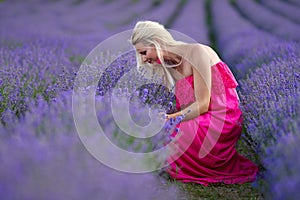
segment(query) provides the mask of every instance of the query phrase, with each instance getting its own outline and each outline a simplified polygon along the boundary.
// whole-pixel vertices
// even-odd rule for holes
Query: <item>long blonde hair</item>
[[[161,50],[166,49],[167,47],[181,45],[184,43],[180,41],[176,41],[168,30],[161,24],[157,22],[149,21],[138,21],[135,26],[131,37],[131,41],[130,41],[132,45],[136,45],[137,43],[141,43],[147,46],[154,45],[159,59],[160,59],[162,67],[156,67],[148,63],[144,63],[140,55],[136,51],[137,67],[138,71],[144,74],[148,78],[161,77],[163,81],[169,88],[173,88],[175,82],[169,70],[169,68],[178,66],[181,63],[174,65],[169,65],[164,62],[164,58],[161,54]]]

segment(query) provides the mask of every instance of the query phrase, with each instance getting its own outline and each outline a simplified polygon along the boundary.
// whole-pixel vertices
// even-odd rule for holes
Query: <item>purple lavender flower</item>
[[[284,18],[275,14],[254,1],[248,0],[241,1],[239,0],[235,0],[234,3],[242,14],[259,27],[267,31],[284,38],[287,39],[299,41],[300,37],[297,33],[300,31],[300,27],[296,24],[291,21]],[[261,13],[258,16],[257,13]]]
[[[178,195],[178,189],[173,185],[168,186],[163,184],[159,178],[153,173],[137,174],[123,173],[109,168],[103,165],[93,158],[83,146],[78,137],[75,128],[72,114],[71,91],[59,95],[50,104],[41,98],[37,106],[31,105],[31,111],[26,113],[25,117],[16,124],[10,124],[5,127],[0,126],[0,159],[2,164],[0,168],[1,184],[1,191],[0,195],[1,199],[17,199],[21,196],[25,199],[81,199],[85,198],[92,199],[131,199],[135,198],[144,199],[163,198],[176,199]],[[107,131],[112,130],[117,128],[110,119],[106,107],[105,102],[109,102],[103,97],[97,100],[97,110],[103,121],[106,120],[103,126]],[[127,143],[127,149],[131,146],[137,144],[142,144],[141,143]],[[108,156],[118,156],[111,152]]]
[[[279,14],[293,21],[294,22],[299,24],[300,22],[299,15],[297,7],[290,4],[289,3],[278,0],[260,0],[261,3],[274,12]]]

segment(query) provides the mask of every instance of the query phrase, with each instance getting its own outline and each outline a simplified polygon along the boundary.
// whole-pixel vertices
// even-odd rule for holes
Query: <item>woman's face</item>
[[[142,43],[137,43],[135,46],[136,50],[141,56],[143,62],[147,62],[151,64],[160,64],[158,60],[159,60],[158,57],[157,52],[155,46],[146,46]]]

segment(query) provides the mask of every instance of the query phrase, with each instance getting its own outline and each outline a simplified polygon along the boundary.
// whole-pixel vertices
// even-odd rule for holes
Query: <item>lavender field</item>
[[[0,163],[0,199],[173,199],[299,199],[300,175],[300,110],[299,106],[300,92],[300,12],[300,3],[296,0],[214,0],[152,0],[148,1],[134,0],[117,1],[113,0],[31,0],[27,1],[15,0],[0,0]],[[114,35],[132,29],[138,20],[154,20],[160,22],[170,29],[181,33],[203,44],[211,45],[231,68],[239,83],[238,91],[244,116],[244,131],[238,145],[240,152],[260,166],[260,172],[256,182],[242,185],[221,185],[205,187],[193,184],[183,184],[166,179],[158,170],[147,173],[124,173],[106,166],[94,158],[83,143],[74,120],[74,106],[73,91],[79,88],[76,81],[81,67],[92,50],[99,44]],[[112,95],[112,90],[118,85],[118,95],[122,93],[130,96],[130,112],[135,123],[144,126],[149,122],[148,108],[153,111],[173,109],[174,96],[164,88],[140,78],[136,71],[130,71],[136,64],[134,52],[130,50],[119,57],[105,52],[99,52],[99,59],[96,64],[92,63],[94,74],[103,73],[100,80],[86,79],[88,83],[96,81],[95,106],[97,118],[107,137],[114,143],[127,151],[144,153],[159,149],[171,139],[167,136],[173,129],[177,122],[166,124],[160,133],[146,140],[126,135],[121,126],[131,130],[131,123],[121,112],[124,105],[120,97]],[[122,160],[124,158],[102,146],[101,149],[108,159]],[[117,84],[128,71],[132,72],[126,84]],[[90,120],[84,113],[76,120],[88,124]],[[140,165],[156,165],[156,158]],[[81,129],[91,135],[92,129],[87,125]],[[115,102],[115,109],[110,109],[111,102]],[[116,117],[123,123],[116,123]]]

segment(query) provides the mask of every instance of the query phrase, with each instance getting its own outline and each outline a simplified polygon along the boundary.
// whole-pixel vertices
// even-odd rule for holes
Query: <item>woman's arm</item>
[[[181,115],[185,114],[185,118],[181,121],[186,121],[194,118],[202,114],[207,112],[209,107],[211,92],[211,64],[209,56],[200,45],[197,45],[192,47],[187,61],[193,65],[194,88],[195,102],[194,102],[184,109],[178,112],[173,113],[166,116],[168,120],[168,118],[174,118]]]

